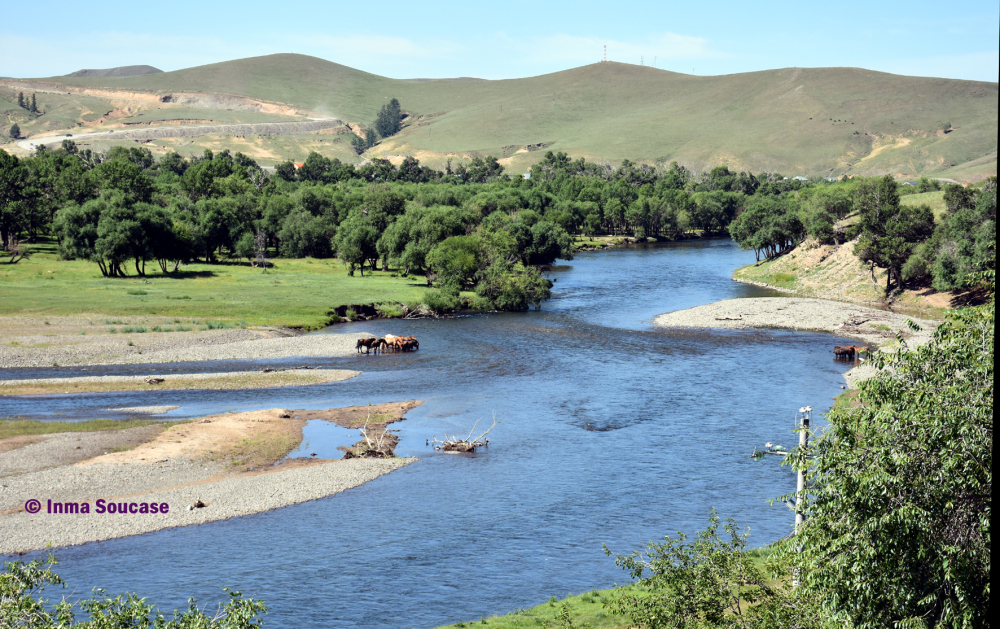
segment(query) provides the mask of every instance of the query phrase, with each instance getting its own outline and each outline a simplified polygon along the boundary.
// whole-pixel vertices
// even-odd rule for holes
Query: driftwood
[[[489,440],[484,437],[500,422],[496,418],[494,412],[493,422],[489,429],[488,429],[477,437],[473,438],[476,427],[481,420],[477,420],[471,430],[468,436],[464,439],[454,436],[444,435],[444,440],[438,440],[435,436],[430,440],[432,444],[441,444],[439,445],[434,445],[435,450],[450,452],[462,453],[475,452],[477,448],[489,446]]]
[[[354,448],[345,452],[344,459],[359,458],[390,458],[394,457],[394,446],[397,441],[393,435],[389,433],[389,429],[385,427],[380,435],[374,435],[369,436],[368,427],[371,417],[370,411],[366,418],[365,425],[361,430],[361,434],[364,438],[366,444],[362,445],[359,441]]]

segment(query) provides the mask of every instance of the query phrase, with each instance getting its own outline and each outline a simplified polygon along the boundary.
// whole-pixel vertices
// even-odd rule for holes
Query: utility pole
[[[641,58],[640,65],[643,66],[644,66],[644,57],[642,54],[640,60]]]
[[[806,473],[804,467],[797,471],[797,487],[795,503],[795,535],[798,536],[805,519],[805,509]],[[808,438],[812,409],[810,405],[799,409],[799,450],[804,453],[808,446]],[[799,569],[796,568],[793,575],[793,587],[797,587],[799,583]],[[800,542],[796,549],[800,554],[803,548]]]
[[[606,53],[607,51],[607,47],[605,44],[603,47],[604,50],[603,57],[602,61],[605,62],[607,61],[607,57]]]
[[[806,475],[805,462],[797,472],[797,486],[794,503],[788,500],[784,501],[787,506],[795,512],[795,522],[794,535],[798,536],[805,520],[806,496]],[[796,429],[799,433],[799,451],[803,460],[807,460],[807,451],[812,410],[812,406],[806,406],[799,409],[794,419]],[[757,461],[761,460],[767,455],[786,457],[791,453],[782,446],[766,442],[764,451],[756,448],[750,458]],[[794,568],[793,573],[792,586],[797,587],[800,582],[800,575],[799,568]],[[800,553],[804,550],[801,542],[797,542],[796,553]]]

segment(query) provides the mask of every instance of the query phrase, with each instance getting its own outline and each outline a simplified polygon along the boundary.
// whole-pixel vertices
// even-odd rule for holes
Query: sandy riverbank
[[[356,339],[369,334],[330,334],[300,335],[288,330],[273,328],[245,329],[202,329],[208,326],[176,324],[170,318],[140,317],[116,320],[110,323],[102,317],[82,315],[78,317],[0,317],[0,369],[81,365],[144,364],[194,361],[275,359],[293,357],[329,357],[348,356],[355,352]]]
[[[302,428],[308,419],[323,419],[349,428],[358,427],[371,412],[379,432],[421,402],[405,402],[312,412],[278,409],[216,415],[175,425],[160,432],[147,428],[100,433],[63,433],[35,437],[35,442],[0,453],[0,554],[86,543],[248,515],[322,498],[359,485],[416,460],[396,458],[329,460],[283,458],[302,442]],[[168,513],[97,513],[97,499],[119,503],[169,504]],[[91,513],[59,514],[46,512],[49,502],[87,504]],[[150,440],[124,452],[106,452],[111,443],[131,445],[142,437]],[[41,511],[32,515],[24,509],[31,498],[40,501]],[[205,507],[188,508],[200,501]],[[92,455],[81,460],[81,451]]]
[[[810,298],[773,297],[732,299],[661,315],[654,319],[654,326],[670,327],[723,328],[727,329],[774,328],[827,332],[858,340],[862,344],[886,351],[894,351],[898,345],[896,338],[898,333],[910,347],[921,345],[929,340],[938,322],[916,318],[883,310],[842,302]],[[874,374],[874,370],[863,364],[845,374],[845,379],[852,388],[858,381]],[[906,320],[911,320],[923,329],[915,332],[908,327]]]
[[[270,388],[319,384],[344,380],[360,375],[359,371],[327,369],[287,369],[283,370],[184,374],[155,374],[139,376],[94,376],[13,380],[0,380],[0,396],[15,395],[63,394],[118,391],[206,389],[214,390]],[[129,409],[110,409],[128,411]]]

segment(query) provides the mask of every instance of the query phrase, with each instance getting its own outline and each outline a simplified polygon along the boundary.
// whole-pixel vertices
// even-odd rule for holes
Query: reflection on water
[[[323,420],[309,420],[303,428],[303,440],[300,446],[288,455],[289,459],[300,458],[341,459],[345,453],[336,449],[339,447],[351,447],[362,438],[357,429],[348,429]]]
[[[534,605],[548,598],[610,585],[627,579],[600,550],[602,542],[621,553],[680,529],[691,533],[705,525],[710,506],[752,528],[752,543],[765,544],[789,532],[792,520],[785,507],[768,507],[766,500],[794,489],[793,472],[770,462],[752,462],[747,456],[764,441],[791,442],[794,411],[805,404],[824,411],[838,392],[846,365],[832,361],[830,346],[847,342],[830,335],[765,330],[731,331],[652,329],[650,319],[657,314],[728,298],[771,294],[730,280],[731,270],[754,260],[728,240],[707,240],[585,254],[553,270],[554,296],[539,313],[466,316],[447,320],[379,321],[342,325],[330,330],[418,336],[419,352],[343,358],[168,366],[189,371],[306,364],[365,370],[358,378],[326,385],[254,391],[148,392],[5,400],[4,414],[107,416],[106,408],[180,403],[172,418],[267,407],[316,408],[419,399],[427,401],[392,427],[401,431],[397,455],[421,457],[420,462],[340,495],[258,515],[61,550],[59,572],[77,590],[136,591],[167,608],[183,607],[191,594],[206,602],[223,598],[220,587],[228,584],[267,601],[272,626],[428,627]],[[492,433],[490,450],[468,457],[440,455],[425,444],[432,435],[467,433],[475,420],[495,413],[504,420]],[[163,371],[162,366],[122,367],[121,373]]]

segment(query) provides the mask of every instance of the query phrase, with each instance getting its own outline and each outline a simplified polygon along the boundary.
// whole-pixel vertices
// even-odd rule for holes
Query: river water
[[[269,407],[316,408],[417,399],[426,401],[396,425],[402,438],[396,454],[421,457],[417,463],[343,494],[254,516],[62,549],[57,570],[79,597],[98,586],[112,593],[135,591],[166,610],[185,607],[189,595],[205,603],[224,599],[221,586],[231,586],[268,603],[267,625],[283,627],[428,627],[506,612],[563,596],[628,581],[602,551],[602,544],[621,554],[679,530],[692,533],[706,525],[710,507],[751,529],[750,545],[764,545],[790,532],[793,517],[785,506],[768,506],[767,499],[795,490],[793,472],[771,460],[752,462],[747,455],[767,440],[792,445],[794,412],[804,404],[825,412],[840,389],[847,366],[834,360],[829,348],[849,341],[827,334],[778,331],[664,330],[651,327],[654,315],[729,298],[774,295],[768,291],[731,281],[732,270],[754,259],[729,240],[702,240],[583,254],[551,271],[554,298],[530,313],[479,315],[440,320],[389,320],[340,325],[328,331],[416,335],[421,343],[419,352],[343,359],[259,361],[250,366],[332,366],[365,370],[357,379],[322,386],[250,391],[152,392],[6,399],[3,414],[66,418],[108,416],[107,408],[180,404],[169,418]],[[489,422],[494,413],[503,421],[492,432],[489,450],[475,455],[440,455],[425,444],[433,435],[467,433],[477,418]],[[234,370],[249,364],[236,362],[95,369],[103,373]],[[6,370],[4,378],[91,374],[94,369]],[[322,445],[322,432],[314,432],[310,446]]]

